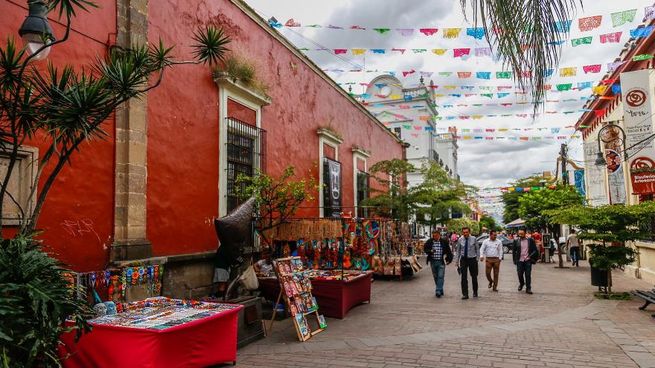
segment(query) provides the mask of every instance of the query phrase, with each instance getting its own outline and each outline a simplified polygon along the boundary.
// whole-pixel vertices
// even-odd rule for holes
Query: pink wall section
[[[197,27],[212,24],[223,27],[233,40],[230,48],[255,63],[260,79],[268,85],[272,103],[262,109],[262,128],[267,130],[267,171],[276,175],[288,165],[295,165],[298,176],[318,176],[318,127],[329,127],[339,133],[344,141],[339,148],[339,159],[342,163],[343,206],[353,206],[353,171],[352,146],[358,146],[371,151],[368,166],[380,160],[402,157],[402,146],[370,118],[266,31],[228,0],[172,0],[149,3],[149,39],[151,43],[161,39],[168,45],[175,45],[174,54],[181,60],[191,60],[192,34]],[[154,255],[171,255],[214,250],[218,245],[211,220],[218,215],[219,145],[219,92],[207,65],[177,65],[166,72],[163,83],[148,94],[148,132],[147,237],[151,241]],[[50,193],[39,224],[46,247],[76,271],[99,270],[106,266],[113,233],[115,151],[113,118],[103,127],[109,134],[108,139],[83,145],[80,152],[64,170]],[[54,48],[48,59],[56,65],[71,63],[77,67],[90,64],[96,56],[104,56],[107,51],[105,43],[116,31],[115,1],[99,1],[100,7],[87,14],[83,12],[75,19],[70,41]],[[3,20],[0,24],[0,35],[17,37],[17,31],[27,11],[11,2],[0,2]],[[318,216],[318,191],[314,198],[298,216]],[[59,36],[63,30],[52,18],[53,27]],[[254,117],[247,111],[239,111],[247,121]],[[31,145],[44,147],[38,138]]]
[[[66,264],[78,271],[101,269],[106,266],[113,233],[114,173],[114,121],[112,117],[102,128],[110,135],[104,139],[81,145],[80,152],[73,156],[70,166],[65,167],[50,191],[37,227],[44,232],[40,235],[46,250],[50,251]],[[90,13],[78,12],[78,17],[73,19],[71,34],[67,42],[54,46],[47,60],[34,63],[39,68],[43,68],[50,62],[57,66],[69,64],[77,68],[90,64],[98,56],[104,57],[107,51],[106,42],[110,34],[116,34],[116,15],[115,1],[98,1],[99,8],[91,9]],[[1,1],[0,43],[4,46],[8,38],[13,37],[21,47],[23,45],[17,32],[28,11],[22,7],[6,1]],[[58,40],[62,38],[64,29],[63,25],[57,23],[57,14],[53,14],[48,18]],[[42,153],[46,147],[41,139],[37,138],[26,145],[38,147]],[[17,1],[16,4],[28,3],[25,1]]]

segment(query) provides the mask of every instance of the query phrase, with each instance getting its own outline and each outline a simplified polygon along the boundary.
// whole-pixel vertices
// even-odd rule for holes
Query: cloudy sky
[[[324,69],[396,71],[397,75],[406,87],[418,84],[418,71],[432,72],[435,85],[499,86],[512,84],[510,80],[475,80],[475,72],[486,71],[494,72],[503,70],[502,64],[489,57],[452,58],[452,50],[442,57],[431,53],[430,49],[477,48],[487,47],[486,41],[466,36],[465,29],[457,39],[443,39],[442,28],[473,27],[465,18],[458,0],[321,0],[245,0],[264,18],[274,17],[283,24],[291,18],[304,26],[296,28],[283,27],[279,31],[300,48],[309,48],[306,54]],[[644,15],[644,7],[653,5],[653,0],[584,0],[584,9],[579,9],[572,24],[570,38],[593,36],[593,44],[572,47],[570,41],[564,46],[560,67],[578,67],[576,77],[559,77],[557,72],[549,82],[553,85],[560,83],[598,82],[606,72],[606,64],[614,60],[629,37],[629,30],[638,26]],[[465,182],[483,188],[493,188],[506,185],[515,179],[555,168],[559,147],[565,140],[519,141],[479,140],[461,140],[459,152],[459,173]],[[577,112],[586,102],[580,98],[589,96],[591,91],[587,89],[548,94],[545,111],[557,111],[557,114],[543,114],[535,119],[515,117],[499,117],[474,120],[443,120],[436,122],[439,127],[456,126],[460,129],[501,128],[515,129],[534,128],[513,134],[535,136],[548,134],[537,129],[573,126],[582,113]],[[513,95],[507,97],[490,99],[479,96],[464,98],[438,98],[437,105],[452,105],[452,108],[437,108],[441,117],[483,114],[531,114],[531,105],[515,105],[503,107],[487,107],[489,103],[516,103],[526,98]],[[358,83],[369,83],[378,73],[328,72],[330,76],[345,86],[351,82],[354,93],[363,93],[365,88]],[[384,55],[368,52],[356,57],[350,52],[343,55],[334,55],[333,49],[349,49],[354,48],[377,49],[406,48],[403,54],[388,51]],[[610,13],[637,8],[635,21],[613,28]],[[578,31],[577,18],[603,15],[601,27],[585,33]],[[620,43],[600,44],[599,34],[624,31]],[[569,141],[569,154],[576,160],[582,160],[582,145],[579,139]],[[439,72],[461,72],[473,72],[473,79],[458,79],[455,73],[450,77],[438,76]],[[603,64],[603,70],[597,74],[584,74],[582,65]],[[418,28],[439,28],[439,33],[429,37],[418,32]],[[390,32],[381,35],[370,28],[391,28]],[[416,29],[413,34],[406,36],[396,29]],[[441,88],[437,93],[467,93],[480,91],[445,91]],[[411,70],[417,72],[403,79],[401,72]],[[416,54],[410,49],[428,49],[426,53]],[[368,30],[348,30],[354,24]],[[327,28],[329,25],[347,28],[343,30]],[[320,24],[322,28],[305,27],[312,24]],[[486,104],[481,107],[470,106],[475,104]],[[314,51],[324,47],[327,51]]]

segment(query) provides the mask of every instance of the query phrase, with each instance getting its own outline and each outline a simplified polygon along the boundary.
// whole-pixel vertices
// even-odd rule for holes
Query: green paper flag
[[[648,60],[653,58],[653,55],[645,54],[639,54],[641,55],[636,55],[633,57],[633,61],[637,61]]]
[[[504,72],[496,72],[496,78],[499,79],[511,79],[512,75],[512,72],[506,71]]]
[[[373,28],[373,30],[381,34],[386,34],[384,33],[390,32],[391,29],[389,28]]]
[[[633,9],[629,10],[615,13],[612,13],[611,16],[613,27],[617,27],[623,25],[627,23],[633,22],[636,15],[637,9]]]
[[[491,98],[493,98],[493,94],[481,94],[481,96]]]
[[[587,37],[586,37],[574,39],[571,40],[572,44],[573,48],[574,47],[587,44],[591,44],[593,39],[593,36],[589,36]]]
[[[556,87],[558,91],[569,91],[572,87],[572,83],[567,83],[569,84],[557,84]]]

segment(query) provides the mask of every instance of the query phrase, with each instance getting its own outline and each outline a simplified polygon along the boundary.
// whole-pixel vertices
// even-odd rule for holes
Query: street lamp
[[[45,46],[50,44],[55,40],[52,29],[49,24],[47,18],[48,8],[43,0],[28,0],[28,15],[25,19],[18,32],[27,48],[27,52],[31,55],[38,52],[31,60],[41,60],[47,57],[51,48],[50,46],[43,48]]]
[[[599,166],[603,166],[607,165],[604,155],[604,150],[601,146],[601,143],[607,144],[611,144],[619,149],[615,150],[620,153],[622,150],[623,145],[626,140],[626,134],[624,130],[618,125],[613,121],[611,121],[599,131],[597,140],[598,148],[597,157],[595,161],[595,165]]]

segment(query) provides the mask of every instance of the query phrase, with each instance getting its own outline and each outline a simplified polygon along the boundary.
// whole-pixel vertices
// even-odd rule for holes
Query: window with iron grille
[[[257,173],[257,171],[265,172],[265,130],[253,126],[233,118],[227,118],[227,140],[226,144],[227,154],[227,209],[228,213],[246,200],[239,195],[246,188],[243,183],[240,184],[236,182],[239,175],[251,177]]]
[[[357,202],[358,206],[357,211],[357,217],[364,217],[362,218],[368,217],[368,209],[361,207],[363,201],[369,197],[369,174],[361,171],[357,171]]]

